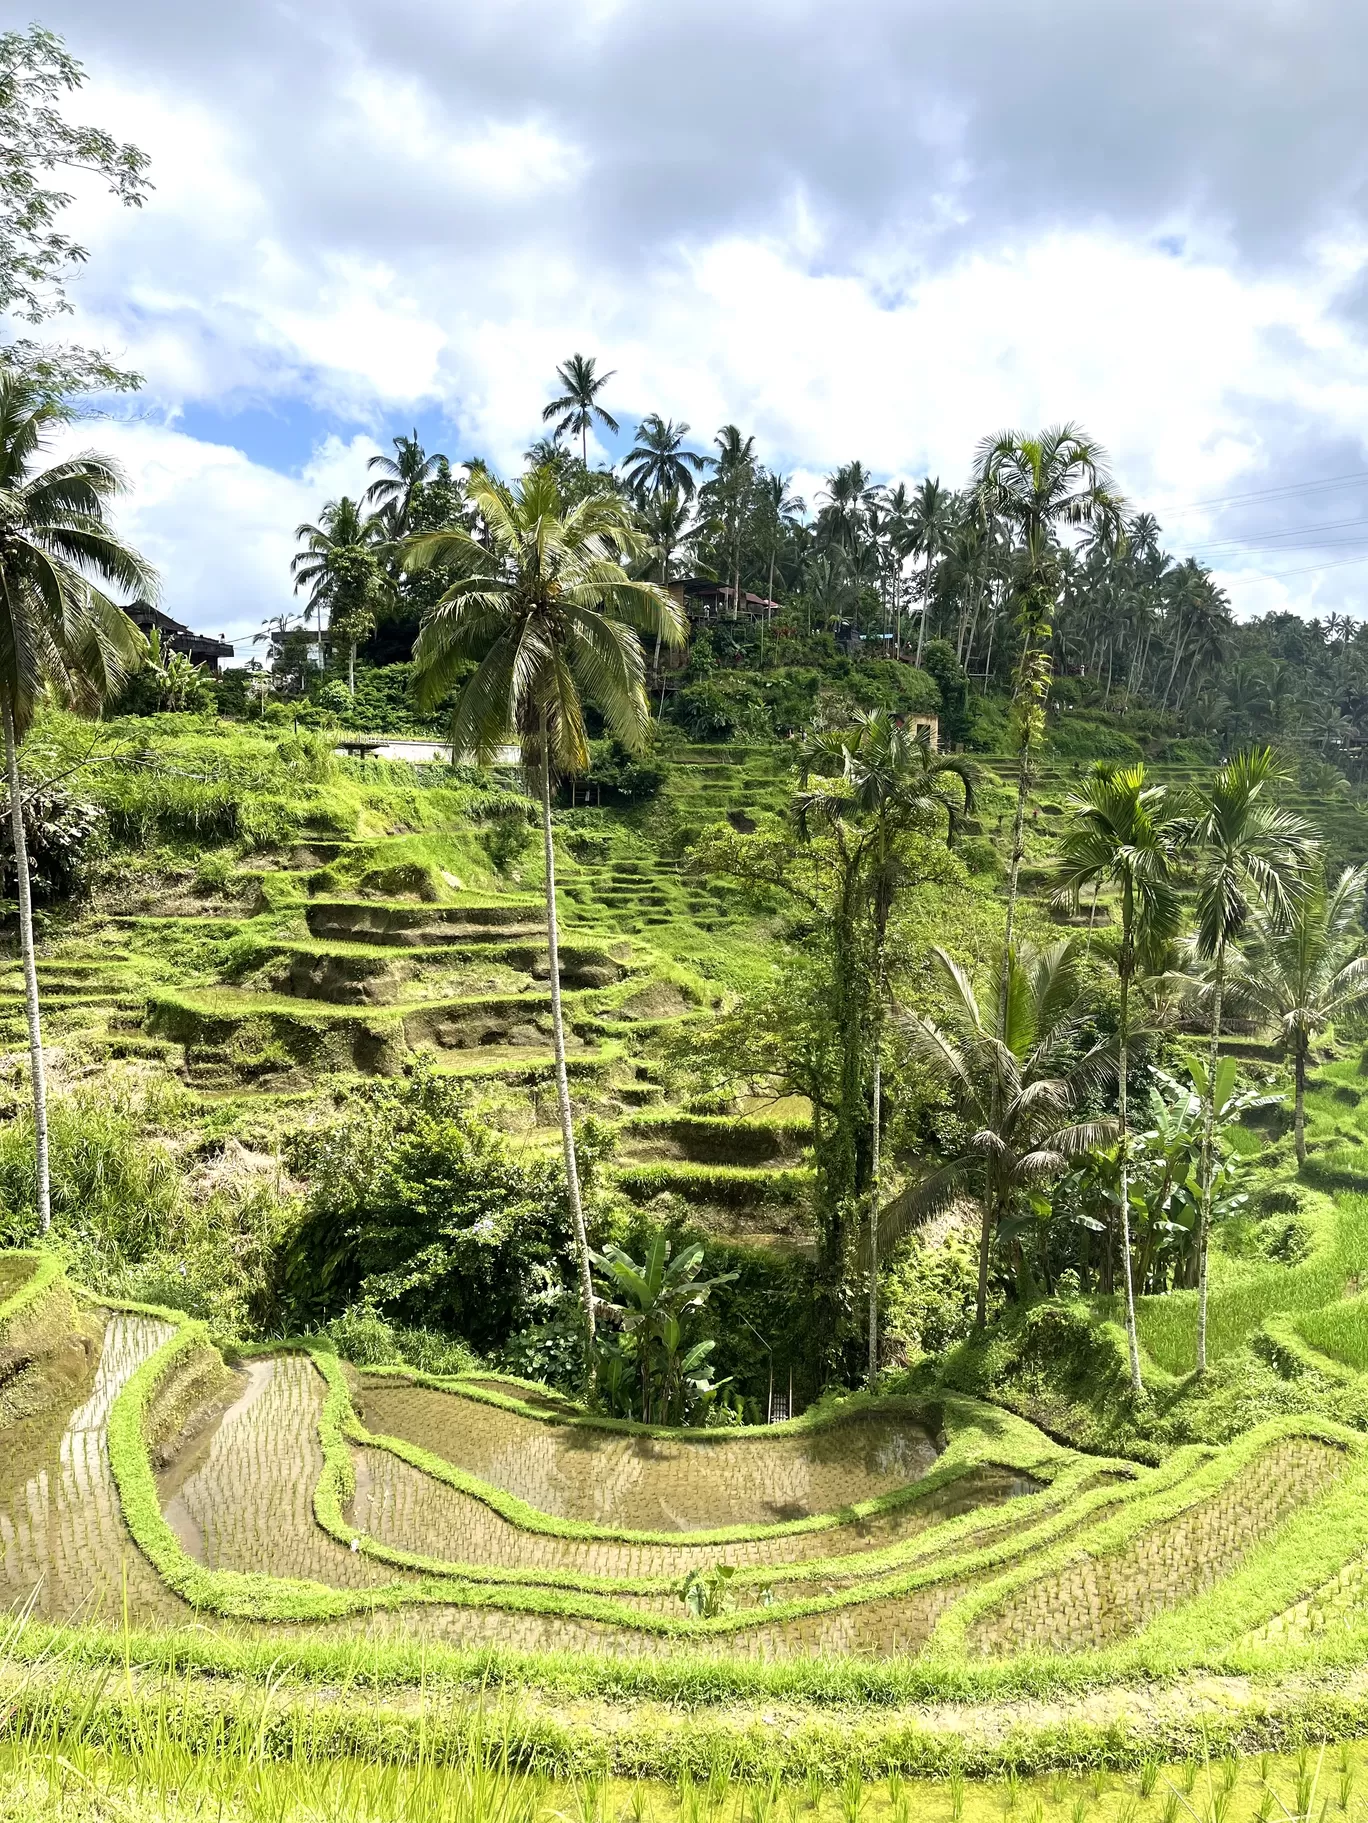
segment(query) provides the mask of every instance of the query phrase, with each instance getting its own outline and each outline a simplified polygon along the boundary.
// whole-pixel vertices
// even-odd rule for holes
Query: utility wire
[[[1295,494],[1346,485],[1356,482],[1368,482],[1368,469],[1337,477],[1252,491],[1177,504],[1161,510],[1168,516],[1179,515],[1209,507]]]

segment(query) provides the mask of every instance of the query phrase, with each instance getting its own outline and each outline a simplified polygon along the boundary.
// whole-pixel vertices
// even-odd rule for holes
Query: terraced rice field
[[[800,1434],[730,1440],[725,1436],[673,1438],[553,1425],[426,1387],[391,1385],[367,1379],[360,1411],[370,1430],[417,1444],[539,1509],[561,1517],[629,1530],[680,1531],[768,1524],[834,1511],[916,1481],[932,1467],[939,1451],[929,1430],[904,1416],[867,1416]]]
[[[1354,1438],[1275,1424],[1226,1469],[1212,1451],[1181,1452],[1159,1471],[1081,1459],[1021,1422],[961,1400],[941,1409],[856,1400],[780,1429],[709,1435],[655,1432],[583,1418],[569,1402],[490,1375],[423,1385],[394,1374],[355,1375],[328,1356],[286,1348],[248,1358],[227,1392],[197,1412],[176,1399],[207,1357],[192,1325],[134,1312],[104,1312],[88,1381],[45,1417],[7,1428],[0,1463],[0,1597],[53,1619],[100,1614],[273,1635],[306,1627],[311,1638],[371,1637],[654,1658],[678,1650],[751,1660],[957,1652],[974,1657],[1088,1651],[1129,1637],[1231,1577],[1247,1557],[1364,1479],[1363,1450]],[[1355,1602],[1362,1578],[1348,1563],[1307,1603],[1263,1622],[1266,1639],[1324,1625]],[[110,1464],[110,1416],[132,1412],[135,1393],[145,1412],[174,1411],[172,1439],[138,1444],[145,1466]],[[726,1600],[698,1615],[683,1603],[684,1578],[727,1568]],[[123,1504],[153,1461],[156,1514]]]

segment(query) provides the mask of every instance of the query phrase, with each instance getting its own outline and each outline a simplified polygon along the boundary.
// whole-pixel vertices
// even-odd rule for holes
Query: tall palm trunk
[[[918,631],[918,639],[914,664],[920,669],[922,663],[927,621],[929,614],[929,590],[932,561],[931,551],[928,549],[923,579],[923,598],[922,613]]]
[[[877,1375],[879,1363],[878,1329],[878,1238],[880,1203],[881,1149],[881,1086],[880,1005],[876,1004],[874,1020],[873,1077],[873,1111],[871,1141],[871,1180],[869,1226],[870,1271],[868,1305],[869,1380],[873,1382]]]
[[[1213,1007],[1208,1058],[1208,1077],[1204,1099],[1201,1159],[1201,1197],[1198,1239],[1198,1307],[1196,1349],[1196,1371],[1203,1374],[1207,1368],[1208,1270],[1209,1236],[1213,1187],[1213,1162],[1216,1084],[1222,1014],[1224,946],[1222,941],[1217,947],[1215,957]]]
[[[35,957],[30,872],[23,818],[13,704],[6,695],[3,706],[4,739],[19,914],[20,941],[31,1059],[32,1092],[34,1105],[37,1200],[40,1232],[46,1236],[51,1226],[49,1151],[45,1066],[41,1029]]]
[[[588,1340],[592,1344],[596,1333],[592,1271],[577,1166],[572,1111],[568,1086],[558,951],[554,848],[552,828],[548,722],[544,713],[541,724],[541,798],[548,950],[556,1082],[567,1183],[580,1270],[581,1290]]]
[[[1305,1129],[1305,1103],[1307,1046],[1305,1034],[1299,1029],[1296,1035],[1296,1048],[1294,1061],[1295,1081],[1294,1120],[1295,1152],[1299,1168],[1305,1164],[1306,1158]]]
[[[1010,859],[1004,937],[1004,959],[1011,950],[1014,937],[1014,920],[1019,888],[1019,871],[1024,852],[1024,817],[1033,774],[1031,743],[1027,741],[1022,745],[1019,762],[1018,792],[1013,827],[1012,847]],[[1007,989],[1003,987],[1003,1004],[1005,1010]]]
[[[1120,1124],[1119,1147],[1120,1200],[1126,1323],[1131,1382],[1136,1394],[1143,1390],[1139,1353],[1129,1213],[1128,1105],[1127,1098],[1129,988],[1133,965],[1132,938],[1129,917],[1122,939],[1122,963],[1120,974],[1118,1111]]]

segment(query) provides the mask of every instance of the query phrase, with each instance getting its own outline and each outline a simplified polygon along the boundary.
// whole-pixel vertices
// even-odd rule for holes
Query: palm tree
[[[587,434],[597,420],[615,435],[619,428],[618,422],[597,402],[597,395],[614,375],[615,369],[599,377],[596,372],[596,358],[575,353],[557,369],[557,379],[565,391],[544,408],[541,421],[549,423],[555,420],[554,433],[557,438],[568,433],[581,435],[583,465],[587,470]]]
[[[739,610],[740,594],[740,548],[745,515],[755,480],[754,436],[743,437],[737,425],[727,424],[720,429],[714,441],[719,453],[716,458],[706,458],[714,473],[702,491],[710,507],[715,510],[724,547],[730,554],[733,619]]]
[[[946,547],[954,527],[955,499],[937,479],[926,478],[916,489],[907,512],[908,550],[921,555],[924,562],[922,581],[923,606],[919,622],[915,664],[921,667],[931,600],[931,571]]]
[[[306,542],[290,563],[295,591],[309,588],[308,606],[317,612],[319,670],[324,665],[323,616],[325,607],[329,610],[330,628],[349,643],[349,687],[354,695],[355,646],[373,629],[376,610],[384,593],[382,566],[381,522],[378,514],[365,515],[357,502],[345,496],[324,506],[319,523],[297,525],[295,537]]]
[[[1127,1081],[1130,1028],[1130,993],[1141,949],[1152,949],[1171,941],[1179,926],[1179,906],[1170,874],[1181,830],[1175,805],[1163,787],[1146,786],[1143,765],[1118,771],[1098,766],[1080,794],[1069,800],[1074,819],[1062,842],[1060,890],[1075,910],[1083,891],[1109,885],[1119,893],[1121,938],[1117,964],[1120,995],[1118,1038],[1119,1179],[1126,1318],[1132,1384],[1136,1392],[1142,1391],[1130,1238]]]
[[[677,424],[653,412],[640,421],[633,446],[626,459],[624,470],[625,479],[635,492],[643,498],[673,492],[687,501],[692,498],[695,487],[695,472],[707,467],[707,458],[682,446],[690,427],[685,421]]]
[[[1037,747],[1042,736],[1051,671],[1049,649],[1056,592],[1058,530],[1119,516],[1123,503],[1111,484],[1104,449],[1078,426],[1068,422],[1033,435],[1011,430],[984,439],[977,453],[975,484],[984,501],[984,510],[1011,526],[1018,542],[1016,587],[1021,645],[1014,691],[1019,775],[1007,898],[1005,943],[1012,944],[1020,865],[1024,848],[1024,821]]]
[[[764,657],[764,628],[772,611],[776,559],[786,533],[791,532],[800,522],[800,517],[806,510],[804,499],[787,493],[788,480],[782,475],[762,471],[759,494],[763,515],[763,536],[768,559],[768,573],[766,589],[766,622],[762,623],[761,664],[763,669]]]
[[[1283,925],[1257,905],[1238,987],[1242,1000],[1276,1025],[1279,1041],[1293,1059],[1295,1087],[1294,1122],[1296,1156],[1299,1166],[1305,1163],[1305,1097],[1307,1066],[1313,1044],[1338,1015],[1354,1010],[1368,998],[1368,966],[1360,920],[1368,878],[1368,866],[1345,868],[1332,885],[1323,876],[1293,898]]]
[[[1206,1370],[1208,1263],[1215,1111],[1213,1096],[1217,1078],[1227,952],[1231,943],[1239,939],[1258,913],[1278,927],[1289,925],[1294,914],[1294,895],[1313,844],[1310,829],[1303,819],[1278,807],[1272,795],[1286,777],[1271,749],[1248,750],[1225,762],[1197,796],[1197,813],[1187,832],[1187,842],[1197,853],[1200,871],[1197,891],[1195,949],[1211,970],[1206,992],[1211,1011],[1201,1158],[1201,1206],[1198,1241],[1198,1312],[1196,1362],[1198,1373]]]
[[[799,820],[856,825],[863,839],[854,859],[861,893],[870,907],[874,941],[870,1042],[872,1063],[871,1172],[868,1246],[870,1267],[868,1322],[870,1380],[878,1371],[878,1279],[881,1158],[883,1008],[887,990],[887,934],[896,894],[907,878],[903,837],[945,821],[947,842],[951,846],[963,820],[975,807],[973,772],[967,760],[934,752],[924,732],[919,736],[882,711],[857,716],[853,736],[814,736],[804,758],[819,765],[834,759],[841,767],[839,777],[803,794],[799,801]],[[952,778],[958,781],[958,793],[947,789]]]
[[[393,458],[380,454],[368,459],[367,470],[379,470],[378,478],[369,484],[362,498],[363,505],[372,505],[378,513],[386,514],[388,532],[397,539],[408,532],[415,502],[423,487],[446,467],[446,458],[439,453],[428,457],[419,441],[416,426],[411,436],[400,435],[392,440],[396,454]]]
[[[68,411],[27,378],[0,370],[0,694],[31,1059],[39,1225],[44,1234],[50,1229],[51,1205],[45,1070],[38,1000],[29,866],[17,753],[44,690],[73,708],[91,711],[108,699],[142,659],[146,641],[97,583],[150,599],[156,591],[156,572],[106,522],[107,505],[125,489],[122,473],[110,458],[88,451],[38,469],[50,432],[68,419]]]
[[[425,706],[439,702],[473,659],[477,666],[460,693],[451,724],[453,752],[487,762],[511,731],[517,736],[527,777],[538,779],[541,803],[548,949],[556,1078],[567,1182],[589,1342],[595,1334],[592,1270],[579,1184],[567,1073],[559,968],[551,801],[553,776],[581,773],[589,762],[582,701],[593,701],[613,735],[632,751],[640,751],[650,727],[640,632],[674,645],[685,638],[685,625],[676,604],[656,583],[629,579],[620,560],[641,555],[644,540],[632,527],[627,504],[615,496],[592,495],[567,508],[550,465],[532,470],[511,488],[479,468],[472,473],[469,498],[485,528],[486,544],[461,528],[416,535],[407,542],[403,561],[413,572],[457,563],[464,570],[424,616],[414,651],[414,688]]]
[[[1070,1063],[1080,1035],[1080,1008],[1072,941],[1035,952],[1003,949],[998,960],[998,975],[986,1011],[964,969],[938,946],[931,957],[947,993],[944,1024],[911,1012],[901,1016],[901,1027],[914,1058],[928,1067],[946,1090],[965,1136],[960,1154],[911,1185],[885,1209],[881,1229],[887,1240],[968,1192],[979,1201],[980,1221],[976,1326],[985,1328],[989,1263],[993,1238],[1034,1186],[1062,1173],[1068,1159],[1108,1139],[1115,1125],[1108,1121],[1074,1122],[1070,1117],[1080,1097],[1099,1079],[1101,1058],[1097,1047]]]

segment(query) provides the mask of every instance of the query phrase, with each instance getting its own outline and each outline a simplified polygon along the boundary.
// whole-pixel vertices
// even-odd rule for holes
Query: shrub
[[[1085,716],[1070,714],[1051,724],[1045,745],[1050,753],[1066,758],[1138,761],[1144,757],[1140,744],[1131,736],[1113,724],[1094,720]]]
[[[291,1169],[310,1183],[304,1220],[282,1261],[282,1293],[288,1318],[297,1323],[328,1321],[357,1304],[373,1308],[395,1327],[423,1328],[462,1338],[481,1353],[496,1348],[513,1333],[544,1315],[546,1279],[564,1288],[575,1284],[561,1166],[557,1160],[516,1158],[503,1137],[473,1111],[467,1089],[419,1066],[405,1079],[355,1092],[332,1123],[294,1135],[286,1150]]]
[[[71,898],[83,884],[87,862],[99,847],[105,822],[98,807],[75,797],[61,785],[53,784],[31,792],[23,801],[23,824],[29,855],[33,897],[40,905]],[[0,891],[10,897],[17,892],[11,824],[7,805],[0,823]]]
[[[384,1320],[372,1305],[363,1302],[350,1307],[328,1325],[328,1332],[340,1356],[360,1366],[372,1366],[396,1361],[399,1353],[394,1329]]]

